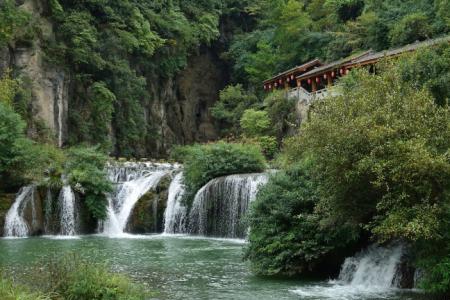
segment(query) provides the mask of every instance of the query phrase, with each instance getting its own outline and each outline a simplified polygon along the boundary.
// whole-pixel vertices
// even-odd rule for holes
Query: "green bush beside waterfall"
[[[203,145],[197,145],[181,147],[175,149],[172,155],[175,159],[182,161],[184,165],[184,182],[186,186],[186,196],[189,202],[193,200],[196,192],[209,181],[217,177],[233,174],[262,172],[266,167],[266,162],[261,150],[258,146],[251,144],[217,142]]]
[[[450,111],[447,105],[437,105],[432,95],[425,89],[399,79],[402,71],[398,66],[386,63],[378,66],[378,74],[370,74],[364,70],[355,70],[341,82],[342,95],[315,102],[310,112],[309,120],[303,124],[298,135],[286,140],[280,162],[286,170],[273,178],[257,197],[251,211],[250,222],[252,229],[246,254],[258,272],[273,274],[304,274],[318,261],[326,259],[330,252],[355,240],[364,241],[367,237],[373,242],[386,242],[400,240],[411,245],[415,264],[424,271],[424,287],[437,292],[450,291],[447,266],[450,243],[450,155]],[[291,166],[300,164],[300,176],[294,174]],[[339,232],[347,233],[339,236]]]

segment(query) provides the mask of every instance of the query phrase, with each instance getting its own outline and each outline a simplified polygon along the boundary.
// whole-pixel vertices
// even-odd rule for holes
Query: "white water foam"
[[[183,183],[183,173],[178,173],[174,178],[169,186],[167,206],[164,215],[164,233],[168,234],[172,234],[186,232],[186,226],[187,208],[182,204],[183,197],[185,190]]]
[[[133,209],[138,200],[150,190],[156,188],[162,178],[168,174],[174,167],[169,164],[149,164],[137,163],[109,169],[110,179],[117,184],[115,193],[108,196],[107,218],[101,225],[103,234],[108,236],[119,237],[128,235],[124,231]]]
[[[23,217],[23,211],[26,205],[26,201],[33,200],[34,196],[35,186],[31,185],[22,188],[17,195],[15,200],[8,212],[5,219],[4,233],[5,237],[27,237],[29,233],[29,228],[27,223]]]
[[[214,179],[209,182],[199,190],[195,196],[189,216],[189,233],[203,235],[230,238],[244,238],[248,230],[242,223],[243,218],[247,212],[249,205],[255,198],[260,187],[266,183],[268,179],[268,175],[264,173],[256,174],[241,174],[231,175]]]
[[[60,234],[63,236],[74,236],[76,233],[75,205],[75,195],[70,185],[66,185],[61,189],[59,197],[60,209]]]
[[[316,285],[301,287],[291,291],[303,298],[301,299],[329,299],[342,300],[365,299],[386,299],[390,297],[399,290],[396,284],[396,278],[397,271],[403,252],[403,246],[387,247],[372,246],[352,257],[347,258],[343,264],[338,280],[331,281],[323,285]]]

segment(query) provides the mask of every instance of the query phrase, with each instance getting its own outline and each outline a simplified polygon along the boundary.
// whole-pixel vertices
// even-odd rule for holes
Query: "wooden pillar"
[[[296,81],[297,87],[300,87],[301,85],[301,80],[297,79]]]
[[[317,90],[317,85],[315,77],[314,80],[313,78],[311,82],[312,84],[312,92],[316,92]]]
[[[327,75],[327,83],[328,87],[331,87],[333,83],[332,80],[332,78],[331,73]]]
[[[286,80],[284,84],[284,86],[285,90],[289,90],[289,82]]]

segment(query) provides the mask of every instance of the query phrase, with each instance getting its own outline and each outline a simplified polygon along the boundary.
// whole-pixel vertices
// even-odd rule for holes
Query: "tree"
[[[267,134],[271,125],[270,120],[266,111],[260,111],[253,109],[248,109],[244,111],[244,112],[240,120],[240,124],[244,135],[249,137],[253,137],[262,136]]]
[[[256,96],[243,90],[242,84],[234,86],[227,86],[224,90],[220,91],[219,100],[211,109],[211,113],[218,123],[218,126],[221,130],[222,136],[230,135],[239,136],[239,122],[245,110],[246,109],[256,104],[258,100]]]
[[[432,29],[429,21],[426,15],[422,13],[414,13],[404,16],[392,29],[390,33],[392,44],[397,45],[401,45],[415,42],[416,41],[424,40],[430,37],[432,33]]]

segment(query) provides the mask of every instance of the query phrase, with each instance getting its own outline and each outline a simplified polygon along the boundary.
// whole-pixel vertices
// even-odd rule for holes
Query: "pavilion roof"
[[[303,79],[316,76],[317,75],[340,67],[341,66],[363,58],[372,54],[373,54],[373,50],[369,50],[362,53],[361,53],[344,58],[316,68],[298,76],[297,75],[297,79]]]
[[[371,50],[355,55],[336,61],[330,63],[316,68],[300,75],[296,78],[301,80],[306,79],[317,76],[332,70],[343,67],[350,67],[359,66],[376,63],[380,60],[385,57],[394,57],[405,53],[414,51],[418,49],[427,47],[439,44],[445,42],[450,42],[450,35],[444,37],[428,40],[422,42],[418,42],[394,49],[375,52]]]
[[[296,66],[294,67],[278,74],[269,79],[268,79],[263,82],[264,84],[267,83],[274,81],[280,78],[288,75],[292,73],[305,71],[309,68],[322,65],[322,64],[319,59],[315,59],[298,66]]]

